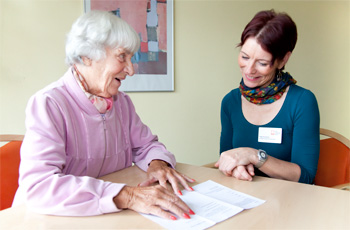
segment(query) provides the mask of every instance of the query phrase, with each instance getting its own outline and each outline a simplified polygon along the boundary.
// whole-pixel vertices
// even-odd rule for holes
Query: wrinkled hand
[[[115,196],[113,200],[116,205],[119,209],[129,209],[147,214],[152,214],[167,219],[176,220],[174,214],[180,217],[183,217],[190,220],[189,214],[195,214],[180,198],[170,191],[160,185],[156,186],[146,187],[132,187],[126,186]]]
[[[167,180],[170,183],[174,191],[175,192],[181,195],[182,195],[179,185],[180,183],[186,190],[191,191],[193,191],[193,188],[189,186],[187,182],[194,182],[195,180],[190,178],[185,175],[181,174],[174,169],[168,166],[169,165],[165,162],[160,160],[154,160],[150,163],[149,167],[147,171],[148,177],[149,179],[139,184],[139,186],[149,186],[154,183],[158,181],[161,186],[165,188],[167,188]]]
[[[215,167],[218,167],[220,171],[222,171],[225,175],[229,176],[233,176],[239,179],[241,178],[245,178],[250,179],[248,178],[254,175],[254,169],[253,165],[257,163],[256,162],[257,150],[252,148],[236,148],[223,152],[221,155],[218,161],[216,162]],[[239,166],[244,166],[242,167],[237,167]]]

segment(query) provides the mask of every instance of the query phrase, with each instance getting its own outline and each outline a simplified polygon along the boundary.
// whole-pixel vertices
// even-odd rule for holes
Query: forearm
[[[269,176],[273,178],[281,179],[298,182],[301,174],[301,170],[299,166],[297,164],[285,161],[269,156],[267,160],[259,169],[260,170]]]
[[[21,183],[20,185],[18,194],[16,198],[18,204],[25,202],[30,209],[36,212],[46,214],[62,216],[87,216],[98,215],[120,211],[113,204],[111,200],[119,191],[123,185],[114,183],[106,182],[90,177],[75,177],[71,175],[56,175],[39,182],[29,177],[25,178],[26,181]]]

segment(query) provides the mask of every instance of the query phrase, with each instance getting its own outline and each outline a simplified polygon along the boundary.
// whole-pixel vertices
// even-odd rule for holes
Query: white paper
[[[228,204],[204,195],[196,191],[190,192],[185,190],[182,192],[184,196],[179,196],[196,214],[208,220],[212,221],[216,223],[220,222],[242,211],[244,209],[230,204]]]
[[[171,230],[187,229],[196,230],[201,230],[206,229],[216,224],[217,223],[213,222],[207,220],[203,218],[198,215],[191,215],[191,219],[178,218],[177,220],[169,220],[155,216],[151,215],[141,214],[145,217],[155,222],[165,228]]]
[[[246,194],[236,191],[215,182],[210,180],[206,181],[193,187],[195,191],[205,195],[230,204],[233,205],[240,207],[244,209],[250,209],[260,205],[264,203],[265,201]]]
[[[178,229],[187,229],[200,230],[208,228],[237,214],[245,209],[256,207],[265,202],[265,201],[236,191],[221,185],[215,182],[209,180],[193,187],[195,191],[191,192],[184,190],[182,191],[183,195],[179,197],[197,214],[189,216],[192,218],[190,219],[185,219],[181,217],[177,217],[176,221],[165,219],[151,215],[142,214],[142,215],[167,229],[173,230]]]

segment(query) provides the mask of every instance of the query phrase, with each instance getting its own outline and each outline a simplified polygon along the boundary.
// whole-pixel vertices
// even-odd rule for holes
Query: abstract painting
[[[132,59],[135,71],[135,75],[127,78],[122,82],[121,91],[174,91],[173,62],[173,0],[84,0],[85,13],[91,10],[100,10],[109,11],[121,18],[134,28],[139,35],[141,43],[140,48],[134,55]]]

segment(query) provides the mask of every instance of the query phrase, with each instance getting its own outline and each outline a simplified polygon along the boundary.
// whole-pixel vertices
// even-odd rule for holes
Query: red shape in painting
[[[141,47],[141,52],[145,52],[144,53],[148,52],[148,42],[141,42],[141,43],[140,47],[141,45],[140,49]]]

